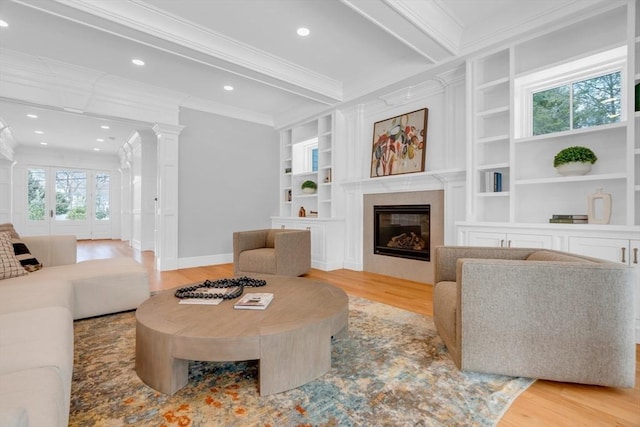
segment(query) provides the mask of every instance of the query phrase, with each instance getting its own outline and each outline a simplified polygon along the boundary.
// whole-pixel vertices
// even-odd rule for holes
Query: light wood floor
[[[500,427],[552,426],[640,426],[640,346],[637,346],[636,385],[634,389],[620,389],[544,381],[538,381],[516,399],[499,424]],[[306,277],[328,282],[342,288],[349,294],[385,303],[428,316],[432,316],[432,289],[430,285],[369,273],[342,269],[328,272],[313,269]],[[227,264],[162,272],[155,271],[153,253],[133,251],[127,244],[119,241],[81,241],[78,248],[78,260],[127,256],[132,256],[149,269],[151,290],[167,289],[199,281],[232,276],[232,264]]]

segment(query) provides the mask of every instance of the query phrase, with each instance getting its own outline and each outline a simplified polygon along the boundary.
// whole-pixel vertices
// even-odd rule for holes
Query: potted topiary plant
[[[553,164],[559,174],[566,176],[575,175],[583,175],[588,173],[591,169],[591,165],[597,161],[597,157],[591,149],[581,146],[572,146],[562,150],[555,155]]]
[[[317,188],[317,184],[314,181],[310,180],[306,180],[301,184],[301,188],[303,192],[308,193],[315,193]]]

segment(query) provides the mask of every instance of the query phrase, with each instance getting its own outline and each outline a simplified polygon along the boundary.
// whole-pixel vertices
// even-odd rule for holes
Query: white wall
[[[278,214],[278,182],[279,134],[271,127],[190,109],[182,108],[180,112],[180,124],[185,127],[179,137],[179,202],[178,251],[181,267],[232,262],[232,231],[270,227],[270,217]]]

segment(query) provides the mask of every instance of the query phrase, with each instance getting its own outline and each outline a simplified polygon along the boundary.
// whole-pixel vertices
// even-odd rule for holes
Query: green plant
[[[574,162],[590,163],[593,164],[597,161],[597,157],[594,152],[590,149],[586,147],[578,146],[573,146],[564,149],[557,153],[554,158],[554,167],[564,164]]]
[[[306,188],[317,189],[317,184],[313,181],[309,180],[305,180],[301,185],[301,188],[304,189]]]

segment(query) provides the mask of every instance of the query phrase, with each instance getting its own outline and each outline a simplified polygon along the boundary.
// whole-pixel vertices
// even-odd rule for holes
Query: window
[[[28,205],[28,219],[34,221],[42,221],[45,219],[46,193],[46,172],[42,169],[29,169],[28,174],[28,187],[27,191]]]
[[[55,212],[55,220],[87,220],[87,172],[83,171],[65,170],[58,170],[55,174],[55,189],[56,193]]]
[[[626,46],[611,50],[519,77],[514,80],[515,96],[515,137],[521,137],[541,135],[620,122],[626,118],[623,106],[625,101],[624,78],[624,69],[626,61]]]
[[[110,190],[110,176],[108,173],[100,172],[95,174],[95,196],[94,200],[95,204],[95,220],[109,220],[110,218],[109,214]]]
[[[619,122],[621,114],[621,71],[615,72],[541,91],[532,93],[532,109],[533,135],[540,135],[549,133]]]

